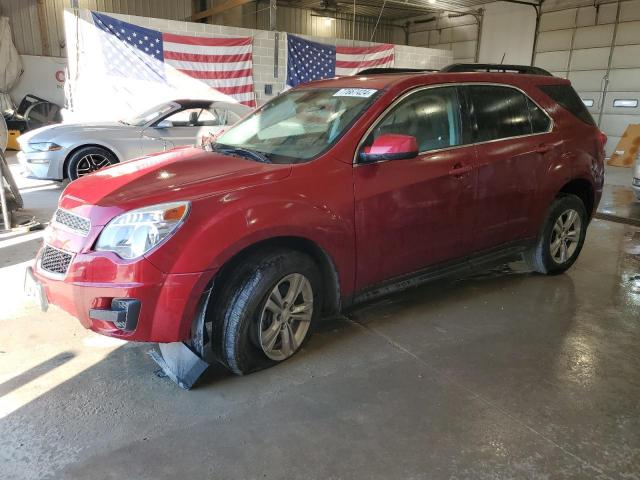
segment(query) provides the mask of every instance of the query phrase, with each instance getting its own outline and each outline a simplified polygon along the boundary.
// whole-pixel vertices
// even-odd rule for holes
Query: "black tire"
[[[118,163],[118,160],[113,153],[101,147],[87,146],[79,149],[73,152],[68,159],[67,164],[66,173],[68,179],[73,181],[85,174],[91,173],[107,166]],[[87,171],[83,173],[86,168]]]
[[[551,275],[562,273],[572,266],[579,255],[584,242],[589,219],[584,204],[580,198],[572,194],[562,194],[555,198],[550,207],[542,229],[534,246],[525,257],[530,267],[539,273]],[[553,256],[551,242],[558,243],[566,245],[568,240],[558,235],[554,229],[560,218],[567,219],[567,212],[576,212],[580,222],[580,229],[577,236],[577,242],[574,250],[566,247],[564,261],[559,253],[560,259]]]
[[[289,275],[300,274],[307,278],[312,290],[313,304],[310,324],[304,338],[296,348],[291,356],[295,355],[312,335],[321,313],[322,297],[322,285],[320,273],[314,261],[308,256],[300,252],[278,249],[254,254],[246,258],[229,274],[222,279],[220,288],[214,287],[214,302],[212,312],[212,346],[214,354],[219,361],[235,374],[242,375],[266,368],[285,360],[275,360],[267,356],[260,342],[261,317],[269,296],[275,287]]]

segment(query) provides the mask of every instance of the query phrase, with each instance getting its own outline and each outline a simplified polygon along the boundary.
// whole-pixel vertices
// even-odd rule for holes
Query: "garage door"
[[[640,122],[640,0],[632,0],[623,2],[568,9],[542,13],[535,57],[535,64],[571,81],[600,127],[609,138],[607,145],[607,155],[611,154],[628,124]]]

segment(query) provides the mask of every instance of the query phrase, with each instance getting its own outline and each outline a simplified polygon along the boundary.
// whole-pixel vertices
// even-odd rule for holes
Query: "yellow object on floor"
[[[7,149],[10,150],[20,150],[20,147],[17,141],[17,140],[20,135],[20,131],[18,130],[9,130],[8,132],[8,136]]]

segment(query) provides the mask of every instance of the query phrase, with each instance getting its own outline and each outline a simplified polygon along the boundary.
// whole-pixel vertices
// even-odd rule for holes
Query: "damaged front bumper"
[[[28,267],[25,276],[24,293],[34,298],[43,311],[52,303],[76,317],[87,328],[104,335],[131,341],[159,342],[159,350],[150,355],[160,366],[165,374],[182,388],[190,389],[208,365],[204,358],[207,335],[204,324],[207,304],[211,290],[205,288],[212,272],[185,274],[164,274],[144,258],[134,262],[124,261],[109,253],[74,253],[68,271],[63,275],[53,276],[42,268],[40,251],[33,268]]]
[[[189,342],[160,343],[157,350],[152,350],[148,352],[151,357],[159,366],[163,373],[181,388],[188,390],[192,388],[195,383],[209,366],[209,362],[205,359],[207,351],[211,352],[209,345],[209,336],[205,326],[207,308],[212,290],[208,289],[201,297],[196,314],[193,320],[191,329],[192,335]]]

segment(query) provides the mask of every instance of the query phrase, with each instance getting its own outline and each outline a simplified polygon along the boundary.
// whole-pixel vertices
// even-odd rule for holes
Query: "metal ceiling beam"
[[[529,6],[536,8],[541,6],[543,2],[543,0],[542,0],[538,2],[528,2],[520,0],[500,0],[506,3],[508,3],[519,4]]]
[[[476,9],[462,10],[458,9],[461,7],[451,8],[447,6],[442,2],[440,2],[441,7],[419,2],[418,0],[411,1],[399,0],[387,0],[387,3],[396,4],[407,6],[416,7],[421,10],[423,10],[425,14],[432,13],[447,12],[465,14],[480,15],[482,14],[481,10]]]
[[[377,23],[382,26],[394,27],[401,28],[405,28],[405,26],[401,24],[397,24],[390,21],[384,21],[376,22],[376,19],[372,17],[362,15],[358,15],[358,23],[373,25]],[[338,20],[348,21],[352,21],[351,15],[333,11],[330,12],[316,13],[316,11],[312,11],[311,16],[313,17],[330,18]]]
[[[196,21],[210,17],[218,14],[233,8],[244,5],[244,4],[251,3],[256,0],[226,0],[214,6],[203,11],[197,13],[191,16],[191,21]]]

